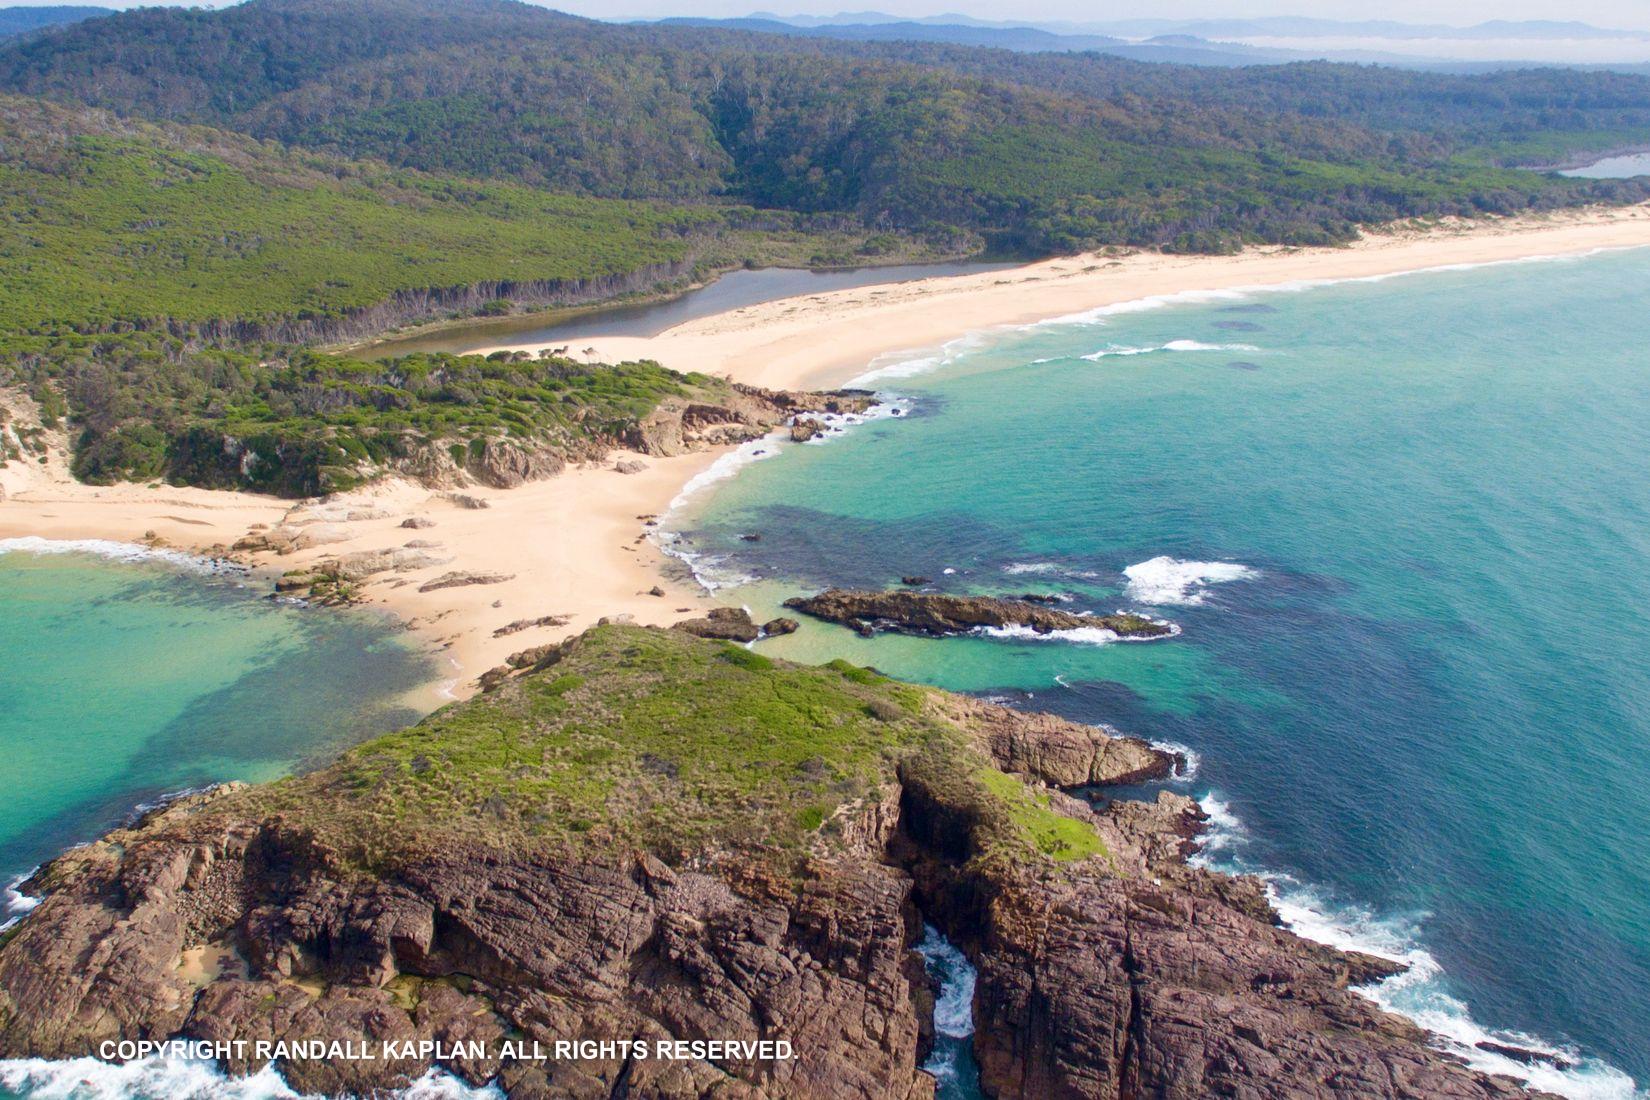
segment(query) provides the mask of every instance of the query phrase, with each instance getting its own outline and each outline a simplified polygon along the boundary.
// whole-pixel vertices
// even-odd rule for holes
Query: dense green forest
[[[764,208],[850,215],[868,225],[919,231],[958,228],[984,233],[1003,250],[1036,253],[1107,244],[1221,251],[1247,240],[1318,243],[1350,239],[1357,224],[1407,216],[1515,210],[1640,195],[1642,185],[1571,181],[1501,169],[1495,162],[1531,150],[1601,147],[1650,136],[1650,79],[1550,70],[1460,77],[1331,64],[1216,70],[1154,65],[1089,54],[1030,54],[929,43],[848,43],[687,26],[601,24],[506,0],[463,0],[438,5],[411,0],[255,0],[219,11],[142,10],[81,24],[0,50],[0,89],[90,102],[124,112],[220,126],[337,154],[605,197],[740,202]]]
[[[200,442],[238,433],[298,458],[262,487],[301,493],[338,483],[321,472],[408,438],[467,440],[478,431],[600,431],[606,412],[563,422],[571,384],[552,363],[531,379],[501,382],[477,364],[403,364],[410,377],[442,379],[410,386],[302,350],[304,343],[359,337],[407,322],[657,291],[739,263],[838,264],[991,250],[1025,257],[1114,245],[1219,253],[1251,243],[1332,244],[1352,239],[1363,225],[1416,216],[1497,213],[1646,198],[1646,181],[1578,181],[1515,167],[1575,152],[1650,142],[1650,78],[1552,69],[1462,77],[1327,63],[1225,70],[1148,64],[1093,54],[1033,54],[924,42],[844,42],[705,27],[601,24],[510,0],[253,0],[225,9],[142,8],[0,41],[0,383],[22,384],[73,417],[83,477],[164,476],[216,485],[230,475]],[[589,386],[621,416],[636,377],[614,368]]]

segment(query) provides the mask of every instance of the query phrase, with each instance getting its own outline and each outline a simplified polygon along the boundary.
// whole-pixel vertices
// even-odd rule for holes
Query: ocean
[[[405,643],[380,615],[310,610],[269,600],[242,576],[210,570],[194,559],[112,543],[49,543],[34,539],[0,539],[0,755],[0,883],[11,883],[73,843],[90,840],[156,799],[225,780],[261,781],[289,773],[372,734],[407,724],[420,715],[404,698],[434,677],[428,658]],[[0,924],[17,916],[28,902],[9,885],[0,906]]]
[[[1650,1080],[1650,570],[1650,251],[1629,251],[1265,291],[1178,296],[966,338],[930,355],[879,361],[863,382],[899,397],[893,409],[808,445],[750,444],[683,496],[668,521],[674,550],[726,599],[770,616],[784,597],[828,585],[889,586],[917,573],[941,591],[1062,593],[1076,610],[1140,609],[1175,621],[1179,637],[1147,643],[989,637],[864,639],[823,623],[759,645],[772,654],[813,661],[840,656],[899,676],[1000,698],[1183,747],[1198,764],[1183,786],[1212,814],[1206,862],[1266,874],[1284,916],[1304,934],[1406,960],[1411,971],[1369,992],[1420,1021],[1472,1062],[1574,1097],[1637,1097]],[[967,980],[941,942],[926,945],[930,966],[953,983]],[[1549,1060],[1528,1066],[1477,1044],[1500,1043],[1548,1052]],[[969,1096],[966,1074],[944,1093]]]

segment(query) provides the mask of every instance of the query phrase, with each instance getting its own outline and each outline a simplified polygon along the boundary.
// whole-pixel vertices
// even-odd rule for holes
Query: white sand
[[[366,599],[402,617],[444,660],[443,699],[475,691],[475,678],[512,652],[559,639],[606,616],[629,615],[643,623],[675,621],[686,607],[701,615],[709,602],[696,588],[662,579],[662,558],[639,517],[663,512],[684,485],[718,456],[710,452],[666,459],[645,458],[646,471],[625,476],[606,467],[578,469],[512,490],[466,489],[491,507],[467,510],[424,488],[393,480],[319,504],[298,504],[253,494],[128,485],[100,488],[73,483],[60,450],[47,465],[14,462],[0,472],[0,536],[139,541],[149,532],[173,546],[198,550],[229,546],[256,525],[312,523],[328,541],[286,554],[237,555],[272,574],[342,553],[393,548],[424,539],[442,563],[406,573],[382,573],[365,587]],[[1029,322],[1163,294],[1384,275],[1420,269],[1650,245],[1650,207],[1638,207],[1387,231],[1342,249],[1255,249],[1234,257],[1082,256],[984,274],[866,287],[773,302],[693,321],[651,338],[594,337],[571,342],[596,348],[601,361],[650,358],[676,369],[701,371],[778,389],[840,385],[889,352],[928,350],[968,332]],[[419,592],[418,586],[447,571],[510,574],[506,582]],[[496,639],[492,631],[510,622],[547,615],[569,615],[567,626],[536,628]],[[416,514],[436,521],[428,530],[403,529],[399,522]],[[667,591],[663,599],[646,594],[657,583]]]

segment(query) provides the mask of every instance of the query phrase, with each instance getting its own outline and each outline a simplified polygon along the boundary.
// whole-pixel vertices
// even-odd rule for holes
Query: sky
[[[1576,20],[1604,27],[1650,30],[1650,0],[1383,0],[1375,5],[1366,0],[1022,0],[1009,10],[998,0],[787,0],[558,0],[544,5],[595,18],[629,18],[686,15],[720,17],[748,15],[759,9],[786,14],[831,14],[843,10],[871,10],[909,17],[959,12],[990,20],[1095,22],[1131,18],[1196,18],[1295,15],[1354,20],[1377,18],[1397,21],[1466,25],[1493,19],[1539,19]],[[73,0],[121,9],[135,5],[119,0]],[[147,0],[171,6],[203,6],[195,0]],[[18,6],[16,0],[0,0],[0,7]],[[37,5],[51,0],[26,0]]]

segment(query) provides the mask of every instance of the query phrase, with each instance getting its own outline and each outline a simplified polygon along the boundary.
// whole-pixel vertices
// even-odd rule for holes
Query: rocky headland
[[[1104,629],[1126,639],[1146,639],[1171,636],[1175,631],[1171,625],[1136,614],[1123,612],[1107,615],[1081,615],[1059,610],[1027,598],[1006,598],[978,595],[953,595],[905,590],[873,591],[831,588],[812,596],[787,599],[784,606],[813,617],[844,625],[866,636],[882,631],[927,635],[953,635],[983,628],[1023,627],[1040,634],[1087,629]]]
[[[986,1094],[997,1097],[1509,1097],[1526,1095],[1511,1080],[1487,1077],[1428,1047],[1425,1033],[1353,992],[1394,965],[1304,941],[1279,926],[1259,884],[1188,866],[1201,815],[1189,799],[1164,791],[1152,802],[1117,800],[1099,812],[1059,788],[1137,781],[1166,773],[1172,761],[1143,741],[894,681],[844,662],[804,668],[682,632],[604,625],[547,650],[488,694],[358,747],[324,770],[260,787],[227,787],[173,803],[45,866],[24,888],[44,899],[0,944],[0,1055],[64,1057],[94,1053],[102,1039],[162,1038],[483,1041],[488,1054],[281,1062],[279,1069],[301,1091],[362,1093],[408,1083],[435,1060],[471,1083],[496,1079],[513,1097],[928,1098],[935,1084],[920,1068],[931,1042],[932,991],[914,949],[925,921],[940,927],[977,966],[975,1049]],[[793,1044],[790,1060],[588,1058],[540,1061],[499,1056],[503,1038],[549,1044],[559,1039],[775,1039]],[[262,1068],[230,1059],[231,1073]]]

